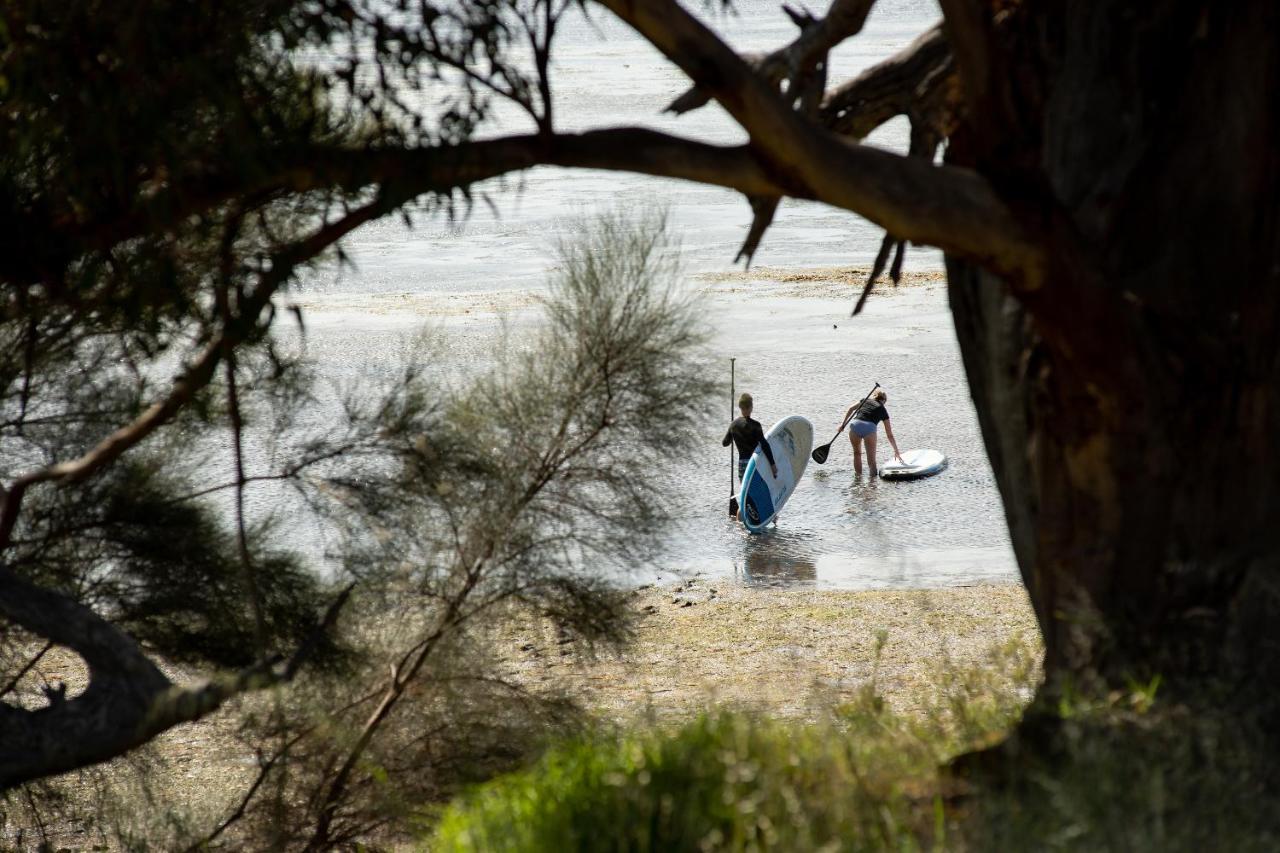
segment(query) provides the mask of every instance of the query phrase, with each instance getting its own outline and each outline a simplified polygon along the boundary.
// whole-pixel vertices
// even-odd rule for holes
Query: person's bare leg
[[[878,473],[876,450],[877,436],[875,432],[865,437],[864,441],[867,449],[867,457],[870,476],[875,477]]]
[[[849,435],[854,457],[854,462],[855,474],[861,475],[862,471],[862,459],[860,442],[861,440],[851,429]]]

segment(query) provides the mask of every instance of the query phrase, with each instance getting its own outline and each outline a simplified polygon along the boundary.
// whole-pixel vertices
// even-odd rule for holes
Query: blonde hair
[[[739,408],[753,408],[753,398],[749,393],[743,392],[739,398],[738,403]]]
[[[877,389],[872,396],[877,402],[883,403],[887,401],[887,393],[882,389]]]

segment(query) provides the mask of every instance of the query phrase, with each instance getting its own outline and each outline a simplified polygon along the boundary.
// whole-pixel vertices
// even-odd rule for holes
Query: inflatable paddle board
[[[937,473],[946,467],[947,459],[940,451],[929,449],[918,449],[908,451],[902,454],[902,462],[893,460],[879,467],[880,476],[884,479],[908,480],[924,477]]]
[[[757,447],[745,470],[739,492],[740,516],[747,529],[753,532],[759,532],[774,519],[794,491],[807,466],[813,443],[813,425],[805,418],[794,414],[778,422],[766,434],[778,471],[778,477],[773,477],[768,461]]]

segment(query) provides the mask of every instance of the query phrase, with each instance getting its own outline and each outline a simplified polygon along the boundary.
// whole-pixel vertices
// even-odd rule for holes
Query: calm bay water
[[[739,390],[750,389],[765,427],[787,414],[802,413],[814,422],[819,444],[829,439],[846,407],[879,380],[890,392],[889,408],[902,447],[936,447],[950,456],[950,467],[942,475],[909,484],[854,479],[848,441],[841,436],[826,466],[812,466],[774,532],[754,537],[727,517],[729,454],[719,446],[724,425],[709,426],[705,450],[679,462],[669,493],[676,517],[663,557],[637,576],[703,574],[760,583],[814,583],[850,587],[912,587],[1015,580],[1018,572],[963,375],[942,288],[908,289],[873,299],[863,317],[848,319],[853,295],[797,298],[767,281],[708,288],[704,273],[727,272],[751,218],[745,199],[725,190],[628,174],[544,169],[482,187],[491,200],[459,222],[421,220],[411,231],[396,218],[357,231],[346,246],[356,268],[320,274],[303,287],[309,319],[308,350],[331,377],[352,377],[395,360],[405,337],[426,321],[448,342],[453,366],[470,369],[492,362],[500,319],[517,323],[532,319],[524,294],[540,291],[552,260],[552,242],[593,212],[664,204],[681,243],[690,286],[708,290],[708,316],[717,328],[713,348],[724,367],[724,420],[729,417],[728,359],[737,358]],[[715,105],[681,118],[661,115],[662,108],[683,89],[681,73],[599,9],[590,21],[577,19],[568,26],[553,70],[558,118],[564,131],[619,125],[643,125],[716,142],[742,142],[743,135]],[[881,232],[861,219],[817,204],[787,201],[754,262],[783,269],[871,264]],[[934,3],[880,0],[863,34],[832,56],[832,79],[846,79],[904,46],[938,18]],[[736,15],[710,15],[709,20],[740,51],[765,51],[793,38],[794,28],[772,2],[739,2]],[[906,121],[895,121],[878,132],[871,142],[905,150]],[[908,255],[908,269],[939,269],[937,252],[916,249]],[[526,132],[518,116],[502,112],[489,133]]]

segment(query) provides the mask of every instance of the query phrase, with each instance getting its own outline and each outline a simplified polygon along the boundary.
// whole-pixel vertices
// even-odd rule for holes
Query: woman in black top
[[[879,423],[884,422],[887,437],[894,451],[894,458],[901,462],[901,455],[894,436],[886,407],[887,395],[884,390],[878,389],[860,405],[855,404],[846,412],[845,420],[850,429],[849,435],[854,455],[855,473],[860,475],[862,471],[862,443],[866,445],[868,462],[871,476],[876,476],[878,472],[876,455],[877,427]]]

